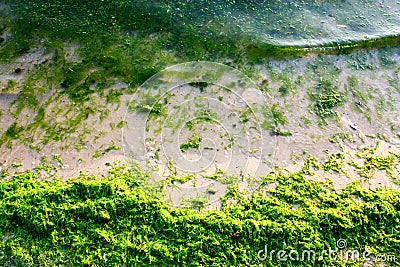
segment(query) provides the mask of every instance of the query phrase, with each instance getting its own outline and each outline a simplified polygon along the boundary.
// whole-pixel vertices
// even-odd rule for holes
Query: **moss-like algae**
[[[398,241],[400,213],[400,193],[389,189],[367,190],[356,184],[352,184],[339,192],[335,191],[330,183],[310,181],[303,172],[288,174],[277,172],[264,177],[264,184],[277,183],[277,187],[272,189],[262,186],[259,191],[250,196],[240,195],[234,187],[223,199],[224,206],[219,210],[198,212],[189,208],[171,209],[169,205],[145,188],[148,177],[137,168],[116,167],[110,170],[110,177],[82,177],[63,182],[56,179],[52,181],[41,181],[35,172],[18,173],[0,183],[0,235],[4,238],[0,241],[1,261],[2,266],[129,266],[169,265],[206,266],[290,266],[358,266],[362,262],[340,260],[333,262],[326,257],[320,260],[283,262],[276,259],[263,261],[258,260],[258,252],[265,248],[279,250],[310,250],[321,251],[329,248],[336,249],[336,240],[345,236],[349,249],[391,254],[398,258],[400,249]],[[261,194],[263,187],[269,194]],[[236,205],[229,205],[233,199]]]
[[[256,255],[266,246],[271,249],[322,250],[335,247],[336,240],[345,236],[350,249],[370,249],[378,253],[390,253],[399,258],[400,194],[390,189],[365,190],[355,182],[338,193],[329,182],[320,183],[308,180],[315,170],[334,171],[343,175],[343,153],[331,155],[327,162],[321,164],[314,158],[309,158],[300,172],[289,174],[279,172],[266,176],[260,190],[268,194],[256,193],[250,196],[240,195],[235,184],[222,200],[222,210],[199,212],[187,208],[171,210],[167,203],[154,195],[155,189],[149,189],[146,183],[147,175],[139,170],[114,167],[108,177],[84,177],[66,182],[40,180],[38,175],[40,171],[55,172],[54,168],[45,160],[33,172],[16,173],[11,179],[0,182],[0,265],[5,266],[165,266],[173,265],[206,266],[288,266],[288,262],[272,261],[260,262]],[[52,61],[40,63],[30,74],[22,94],[15,103],[16,115],[26,106],[35,110],[37,114],[28,128],[42,127],[47,131],[43,141],[62,140],[66,134],[74,132],[79,124],[96,111],[89,102],[91,95],[97,93],[109,103],[118,103],[122,92],[117,90],[104,92],[117,79],[126,82],[130,89],[135,88],[165,66],[182,61],[233,58],[233,64],[240,65],[247,59],[256,64],[264,58],[283,58],[304,56],[308,51],[331,54],[348,53],[361,48],[399,45],[399,37],[393,37],[363,42],[342,48],[344,44],[332,44],[328,47],[304,49],[297,47],[279,47],[266,44],[256,44],[249,40],[218,35],[203,26],[196,35],[184,28],[169,29],[170,19],[179,19],[179,14],[169,17],[162,17],[160,12],[146,12],[153,1],[143,1],[136,8],[126,9],[127,2],[121,1],[119,6],[112,1],[62,1],[47,2],[29,1],[12,1],[17,20],[1,19],[1,33],[9,30],[13,37],[1,43],[0,58],[2,62],[7,62],[30,51],[38,40],[48,39],[44,44],[53,54]],[[58,88],[73,101],[72,108],[83,107],[63,125],[53,125],[47,120],[46,106],[38,107],[36,94],[46,89],[35,85],[48,70],[53,74],[46,76],[48,88]],[[386,170],[396,182],[394,167],[399,161],[399,155],[376,156],[369,150],[358,155],[364,160],[362,165],[353,164],[362,177],[370,178],[377,170]],[[322,119],[334,116],[335,108],[343,103],[345,97],[330,85],[321,83],[312,98],[315,102],[314,111]],[[83,60],[79,62],[67,62],[58,36],[83,45],[77,53]],[[331,262],[326,258],[316,262],[290,262],[291,266],[361,265],[354,262]],[[14,122],[1,137],[1,143],[20,138],[23,128]],[[283,113],[278,112],[271,124],[284,124]],[[279,91],[283,95],[290,91],[289,80],[282,78],[284,87]],[[5,92],[15,90],[16,82],[11,79]],[[97,156],[118,148],[113,145],[98,152]],[[356,92],[356,82],[349,79],[350,90]],[[202,118],[212,120],[215,116],[206,112]],[[207,199],[196,199],[194,205],[200,206]],[[369,68],[357,61],[353,68]],[[1,170],[1,177],[8,177],[8,170]],[[173,177],[172,181],[184,182],[187,180]],[[270,183],[279,185],[273,189],[267,189]],[[383,63],[391,63],[383,55],[381,59]],[[180,53],[178,59],[167,53]],[[152,107],[155,115],[161,110]],[[55,19],[53,14],[65,14]],[[233,177],[221,177],[230,181]]]

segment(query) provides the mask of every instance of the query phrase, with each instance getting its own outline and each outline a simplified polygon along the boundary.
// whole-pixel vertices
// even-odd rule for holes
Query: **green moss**
[[[242,196],[233,188],[223,199],[226,204],[235,200],[235,205],[226,205],[220,210],[198,212],[199,207],[210,200],[203,197],[192,200],[193,208],[172,209],[164,201],[155,198],[142,188],[147,176],[136,168],[116,167],[110,170],[110,176],[99,179],[92,177],[82,177],[78,180],[71,179],[66,183],[56,179],[52,181],[39,181],[36,172],[16,173],[11,180],[2,181],[0,188],[0,231],[3,237],[0,242],[1,257],[0,262],[3,266],[12,265],[28,266],[51,265],[78,266],[145,265],[233,265],[237,266],[248,265],[288,266],[288,262],[276,260],[261,262],[256,255],[265,248],[279,250],[317,250],[336,249],[336,239],[345,238],[350,250],[372,250],[376,253],[386,253],[399,257],[400,247],[396,241],[400,216],[399,211],[400,196],[398,192],[388,189],[369,191],[356,184],[351,184],[340,192],[334,192],[330,183],[310,181],[301,173],[286,174],[278,173],[269,175],[263,179],[265,184],[278,183],[277,187],[267,189],[268,195],[257,193],[247,197]],[[350,261],[340,260],[333,262],[326,256],[317,264],[338,266],[349,265]],[[290,261],[290,266],[315,266],[315,262]]]
[[[273,118],[274,121],[276,125],[285,125],[287,123],[287,119],[283,112],[279,111],[278,108],[278,104],[275,104],[271,106],[271,110]]]
[[[397,164],[399,164],[399,155],[392,153],[386,156],[380,156],[375,154],[379,146],[379,141],[376,146],[372,147],[367,147],[363,149],[356,154],[359,158],[363,160],[363,164],[358,164],[352,161],[351,165],[356,168],[357,171],[361,177],[369,178],[373,177],[377,170],[381,170],[385,171],[388,176],[392,178],[395,183],[400,184],[399,178],[394,175],[394,169]]]
[[[37,97],[35,93],[36,90],[28,85],[25,85],[22,90],[18,95],[17,99],[12,103],[15,107],[15,111],[12,112],[12,116],[16,117],[20,114],[22,110],[28,107],[29,108],[34,111],[38,108],[39,104],[38,98]]]
[[[4,131],[0,137],[0,147],[5,144],[6,144],[7,147],[11,149],[12,147],[12,143],[9,141],[20,138],[20,135],[23,134],[24,128],[25,127],[20,126],[15,122],[13,122],[5,132]]]
[[[59,165],[59,166],[63,167],[64,165],[64,164],[60,156],[58,155],[52,155],[52,160],[58,163]]]
[[[379,253],[393,253],[399,258],[399,192],[388,189],[367,190],[353,183],[338,193],[329,182],[318,183],[307,178],[317,170],[344,174],[344,154],[338,153],[330,156],[326,162],[320,163],[310,156],[299,173],[275,172],[264,177],[264,184],[253,195],[240,195],[236,184],[241,179],[220,172],[210,178],[229,185],[230,191],[223,197],[221,210],[197,212],[216,191],[208,188],[207,195],[191,201],[196,211],[188,208],[171,209],[165,201],[155,196],[158,191],[147,184],[148,175],[136,168],[114,167],[106,177],[82,177],[64,182],[54,179],[42,181],[38,173],[57,171],[45,158],[33,172],[15,173],[11,178],[6,170],[1,170],[2,181],[0,187],[0,266],[164,266],[175,265],[198,266],[288,266],[288,262],[260,262],[257,258],[258,251],[267,246],[273,249],[319,249],[335,248],[335,240],[345,237],[351,249],[372,249]],[[180,9],[191,10],[194,2],[179,1],[169,6],[151,1],[138,1],[134,7],[130,1],[6,1],[13,6],[14,17],[22,17],[0,26],[0,32],[10,28],[14,36],[0,45],[0,60],[4,62],[29,52],[38,42],[54,54],[51,60],[38,65],[29,73],[22,93],[15,103],[16,116],[26,107],[37,113],[28,129],[44,128],[46,132],[43,143],[54,141],[64,142],[67,136],[75,132],[89,116],[97,113],[97,103],[92,102],[94,94],[98,94],[107,104],[118,103],[123,90],[106,90],[118,80],[128,83],[130,94],[148,78],[166,66],[190,60],[213,60],[232,59],[232,66],[241,66],[247,58],[250,64],[262,62],[264,58],[291,58],[305,55],[308,51],[295,47],[281,47],[265,44],[257,44],[238,35],[231,37],[221,34],[221,30],[228,30],[219,22],[214,20],[216,31],[192,22],[184,23]],[[323,120],[335,116],[335,109],[345,102],[344,95],[331,83],[322,81],[310,95],[315,113]],[[394,168],[399,162],[399,155],[377,156],[370,149],[359,154],[364,164],[352,164],[362,177],[370,177],[378,170],[385,170],[395,181]],[[64,111],[69,115],[64,122],[53,123],[46,105],[40,102],[40,93],[59,88],[75,103]],[[279,129],[287,123],[287,119],[276,105],[266,116],[265,127],[280,135],[291,135]],[[149,113],[153,116],[162,116],[166,111],[156,98],[129,106],[133,110]],[[78,51],[79,62],[67,62],[61,45],[65,40],[76,41],[81,45]],[[331,78],[341,72],[328,59],[313,68],[315,75]],[[22,137],[24,128],[15,122],[1,135],[1,144]],[[289,75],[277,75],[276,79],[283,84],[279,91],[283,96],[302,83],[298,78],[293,85]],[[294,266],[342,266],[354,263],[323,260],[319,262],[290,262]],[[365,47],[398,45],[399,37],[393,37],[358,44]],[[210,110],[201,107],[196,114],[198,120],[212,122],[219,117]],[[348,82],[348,92],[357,92],[357,97],[363,100],[356,77],[350,76]],[[348,63],[354,68],[374,69],[366,57]],[[187,182],[191,177],[177,177],[177,171],[169,161],[168,167],[172,175],[170,181]],[[94,159],[119,148],[112,143],[93,154]],[[183,145],[183,150],[200,148],[200,137]],[[350,137],[339,134],[331,137],[332,142],[347,141]],[[240,116],[243,123],[249,120],[252,110],[245,110]],[[333,54],[356,50],[355,45],[351,48],[331,50]],[[16,89],[17,83],[11,79],[6,89],[10,92]],[[101,107],[100,119],[104,119],[111,112],[106,108]],[[210,14],[210,6],[196,11],[195,14]],[[390,64],[390,58],[381,54],[381,62]],[[398,80],[389,80],[391,86],[398,90]],[[200,90],[206,90],[206,83],[196,83]],[[52,159],[62,165],[61,157],[55,155]],[[385,101],[377,100],[380,106],[388,105]],[[193,123],[186,123],[189,130],[194,128]],[[268,90],[267,83],[263,81],[263,89]],[[123,121],[114,126],[121,127],[125,125]],[[171,14],[164,17],[167,7]],[[245,66],[246,74],[253,70]],[[251,0],[242,5],[252,6]],[[305,126],[311,122],[304,117]],[[277,185],[271,189],[269,183]]]
[[[323,164],[322,168],[326,171],[332,170],[333,171],[339,174],[343,174],[349,177],[351,177],[350,176],[345,169],[345,155],[342,153],[337,153],[335,154],[331,154],[329,155],[329,159]]]
[[[117,124],[117,128],[122,129],[125,125],[129,124],[125,121],[121,121]]]
[[[249,44],[246,50],[246,56],[249,61],[256,62],[268,57],[271,58],[295,58],[303,56],[307,54],[307,52],[300,48],[287,46],[283,47],[277,46],[263,43],[265,44]]]
[[[247,106],[244,110],[240,112],[239,116],[240,122],[244,124],[248,122],[253,114],[253,109],[252,111],[251,107]]]
[[[30,125],[26,128],[29,130],[36,129],[40,127],[40,128],[44,128],[48,125],[47,124],[45,121],[45,110],[43,107],[39,107],[35,117],[33,123],[29,124]]]
[[[131,111],[136,110],[136,112],[141,113],[147,113],[152,116],[155,117],[159,116],[163,116],[166,114],[166,110],[165,106],[161,103],[157,102],[159,100],[155,97],[151,96],[144,96],[144,99],[138,104],[135,103],[137,102],[132,102],[128,104],[128,110]]]
[[[18,83],[14,80],[8,80],[7,82],[7,86],[6,90],[5,88],[6,92],[10,92],[13,91],[13,90],[17,84]]]
[[[201,109],[196,109],[194,113],[197,122],[203,121],[208,122],[213,122],[218,119],[218,114],[210,109],[206,108],[199,108]]]
[[[350,133],[346,133],[341,132],[332,134],[331,135],[329,138],[329,141],[333,143],[343,143],[345,141],[354,142]]]
[[[123,96],[123,91],[121,90],[115,90],[113,89],[112,91],[111,89],[107,95],[106,100],[107,103],[116,103],[120,104],[120,100],[119,99],[122,94]]]
[[[207,191],[207,193],[213,195],[217,193],[219,191],[217,190],[212,188],[208,188]]]
[[[323,121],[328,118],[339,116],[335,110],[338,106],[343,105],[345,98],[344,93],[338,91],[337,87],[331,81],[327,80],[322,80],[317,86],[315,92],[309,94],[310,98],[314,103],[314,110],[317,116]]]
[[[285,96],[289,93],[289,89],[287,87],[283,86],[280,86],[278,90],[281,95],[282,96],[284,97]]]
[[[388,81],[389,85],[396,89],[398,91],[396,92],[400,92],[400,82],[398,76],[396,75],[398,72],[392,77],[388,77]]]
[[[180,146],[180,150],[183,152],[187,152],[187,150],[191,149],[198,150],[200,149],[201,141],[202,143],[202,138],[196,135],[197,134],[192,134],[187,141],[181,144]]]
[[[90,94],[94,93],[94,88],[93,90],[87,80],[83,81],[86,76],[87,68],[80,65],[76,65],[76,66],[66,69],[64,79],[61,83],[61,87],[64,89],[62,93],[68,94],[72,101],[79,103],[90,99]]]
[[[311,126],[312,122],[310,119],[304,116],[303,116],[299,119],[301,119],[305,127],[308,128]]]
[[[373,62],[369,54],[364,51],[356,51],[350,55],[350,58],[348,63],[349,67],[350,67],[356,70],[375,70],[378,68]]]
[[[178,182],[182,184],[183,184],[193,179],[194,179],[194,175],[179,176],[173,175],[167,179],[171,182]]]
[[[24,18],[17,18],[12,24],[11,31],[12,37],[6,42],[2,46],[0,50],[0,62],[6,62],[17,57],[27,53],[30,49],[33,44],[34,40],[34,30],[38,27],[38,23],[28,23]]]
[[[279,128],[287,123],[287,119],[283,112],[279,111],[278,108],[278,104],[273,104],[270,109],[266,109],[263,111],[265,119],[261,126],[264,130],[269,130],[271,135],[284,136],[290,136],[293,134],[289,131],[283,131]]]
[[[197,198],[187,201],[188,202],[191,204],[192,208],[199,209],[209,202],[209,199],[204,197],[197,197]]]
[[[194,83],[189,83],[190,85],[195,87],[199,89],[201,91],[199,92],[204,92],[204,90],[210,85],[206,82],[192,82]]]
[[[92,157],[94,159],[100,158],[102,156],[111,151],[116,150],[116,151],[121,149],[120,147],[115,145],[113,141],[112,144],[106,148],[95,152]]]
[[[21,126],[17,126],[19,125],[15,122],[13,123],[12,123],[10,127],[6,130],[4,134],[6,138],[7,137],[12,139],[16,139],[19,138],[19,134],[23,131],[24,128]]]

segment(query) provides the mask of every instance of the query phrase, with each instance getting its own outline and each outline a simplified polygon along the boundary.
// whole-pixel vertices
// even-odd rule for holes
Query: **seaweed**
[[[202,138],[193,133],[188,139],[188,140],[180,145],[180,149],[182,152],[186,152],[190,149],[198,150],[200,149],[201,141],[202,143]]]
[[[331,81],[327,80],[323,80],[319,82],[316,88],[316,92],[314,92],[309,94],[310,98],[314,103],[314,110],[317,116],[324,122],[328,118],[335,117],[339,116],[335,110],[337,107],[342,105],[345,101],[345,97],[344,93],[340,92],[336,86]]]
[[[276,172],[265,177],[265,185],[277,182],[277,187],[261,190],[249,196],[242,196],[233,186],[224,198],[226,204],[219,210],[197,211],[209,198],[200,197],[192,201],[192,207],[173,209],[164,201],[152,195],[143,185],[149,177],[139,169],[116,165],[110,171],[110,175],[101,179],[91,176],[84,176],[64,182],[57,179],[40,181],[37,172],[21,172],[0,183],[0,231],[3,237],[0,242],[1,257],[0,262],[4,267],[18,263],[23,266],[32,265],[96,266],[101,265],[189,265],[193,266],[210,265],[237,265],[300,266],[339,266],[362,263],[362,259],[356,260],[337,258],[334,262],[328,257],[306,261],[280,261],[276,258],[262,260],[257,255],[266,248],[277,250],[319,250],[336,249],[336,240],[346,237],[348,250],[368,251],[376,255],[391,255],[392,260],[400,256],[397,240],[400,196],[397,191],[382,188],[375,191],[367,190],[356,184],[351,184],[338,193],[329,182],[318,182],[307,179],[303,173],[286,173]],[[267,190],[268,194],[261,194],[262,190]],[[235,205],[227,204],[235,200]]]

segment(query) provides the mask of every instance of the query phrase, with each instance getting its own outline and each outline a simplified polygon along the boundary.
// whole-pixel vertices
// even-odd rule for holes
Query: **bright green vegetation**
[[[199,150],[201,145],[202,139],[201,137],[196,135],[197,134],[192,134],[187,141],[181,144],[180,146],[180,150],[183,152],[187,152],[187,150],[192,149]]]
[[[259,191],[250,196],[242,196],[234,186],[222,200],[222,209],[201,212],[188,208],[173,209],[157,196],[157,189],[147,186],[148,176],[136,168],[112,167],[109,177],[82,177],[64,182],[58,180],[48,181],[39,180],[37,172],[16,173],[10,180],[0,182],[0,251],[0,265],[5,266],[144,266],[154,265],[161,266],[175,265],[198,266],[244,265],[288,266],[288,262],[271,261],[260,262],[257,258],[258,251],[267,246],[269,250],[300,250],[312,249],[319,251],[336,248],[335,243],[337,239],[345,237],[348,244],[348,249],[367,250],[374,254],[392,254],[399,258],[400,246],[398,240],[400,229],[400,193],[389,189],[367,190],[355,182],[339,192],[334,190],[330,182],[316,182],[309,179],[307,172],[319,164],[311,164],[298,173],[286,174],[278,172],[267,175]],[[289,266],[344,266],[345,262],[330,262],[327,257],[320,261],[292,261]],[[359,266],[362,262],[347,261],[345,266]],[[273,189],[264,186],[275,182],[279,185]],[[324,164],[324,170],[335,169],[331,162],[332,167]],[[260,193],[267,189],[267,196]],[[204,202],[198,200],[197,207]]]
[[[18,126],[16,122],[15,122],[11,124],[11,125],[0,137],[0,145],[1,147],[4,143],[8,148],[11,148],[12,146],[12,141],[13,139],[17,139],[21,136],[20,135],[24,130],[25,129],[21,126]]]
[[[321,164],[315,157],[310,157],[307,159],[303,169],[308,174],[314,174],[314,170],[333,171],[351,178],[346,169],[350,167],[363,179],[371,179],[378,170],[385,171],[388,177],[390,177],[393,182],[400,185],[399,174],[395,175],[395,167],[400,164],[400,155],[392,152],[390,152],[385,156],[377,155],[376,153],[380,143],[379,141],[375,147],[367,147],[357,152],[356,155],[362,162],[361,164],[354,161],[347,161],[344,153],[338,153],[330,154],[327,161]],[[334,134],[329,141],[336,142],[347,140],[346,139],[350,141],[348,136],[339,134]]]
[[[314,110],[317,116],[323,121],[328,118],[332,117],[337,116],[337,111],[336,113],[335,108],[343,104],[345,100],[345,96],[343,92],[338,91],[337,87],[331,81],[327,80],[323,80],[316,86],[316,92],[310,94],[310,98],[314,103]]]
[[[307,174],[314,175],[316,170],[331,171],[336,172],[334,173],[345,175],[349,178],[350,178],[346,170],[345,169],[347,163],[345,160],[345,156],[343,153],[339,152],[339,153],[330,154],[326,162],[322,163],[318,162],[318,161],[315,157],[311,156],[307,158],[303,167],[303,172]],[[362,167],[357,166],[361,169]]]
[[[94,159],[98,158],[109,152],[113,150],[120,150],[120,147],[119,147],[114,144],[111,145],[106,148],[99,151],[96,151],[93,156],[93,160]]]
[[[214,111],[208,108],[201,108],[195,110],[194,114],[196,117],[196,121],[197,123],[202,121],[211,123],[216,121],[217,119],[218,121],[218,114]]]
[[[289,90],[286,86],[281,86],[281,88],[280,86],[278,90],[279,92],[282,96],[286,96],[288,94]]]
[[[282,131],[281,130],[281,126],[283,126],[288,123],[287,122],[287,118],[284,114],[284,113],[279,110],[278,105],[279,104],[275,104],[271,106],[270,111],[266,112],[264,111],[265,120],[261,125],[265,130],[269,130],[271,135],[282,136],[291,136],[292,134],[291,132],[287,131],[288,132]]]
[[[206,82],[194,82],[189,84],[192,86],[195,86],[193,87],[199,88],[200,92],[204,92],[204,90],[210,85]]]
[[[354,141],[351,136],[352,135],[348,133],[344,133],[338,132],[340,133],[336,133],[332,134],[329,138],[329,141],[333,143],[341,143],[345,141],[354,142]]]
[[[294,93],[294,90],[292,82],[290,75],[291,75],[291,71],[290,67],[287,67],[284,72],[277,72],[277,71],[273,69],[269,69],[270,74],[272,79],[278,82],[282,83],[282,84],[278,89],[279,94],[280,92],[280,96],[285,97],[290,93]]]
[[[183,176],[171,175],[168,179],[169,182],[172,183],[177,182],[182,184],[194,179],[195,178],[194,176],[189,174],[190,175]]]
[[[163,105],[160,103],[158,103],[156,98],[148,98],[144,100],[144,103],[138,104],[135,108],[137,111],[138,112],[148,113],[149,115],[154,116],[162,115],[165,113],[164,110]]]
[[[81,177],[64,182],[57,179],[42,180],[39,174],[57,172],[50,160],[63,167],[62,153],[43,157],[41,163],[30,172],[19,173],[20,163],[11,164],[17,173],[9,178],[10,169],[0,169],[0,202],[0,266],[246,266],[251,265],[288,266],[288,262],[260,262],[257,258],[258,251],[267,247],[274,250],[335,249],[336,239],[346,238],[350,249],[369,250],[373,253],[393,254],[399,259],[400,212],[400,195],[398,191],[381,188],[369,191],[355,182],[339,192],[334,189],[330,181],[316,182],[309,178],[317,171],[348,175],[346,170],[349,165],[366,181],[379,171],[385,171],[395,183],[400,184],[395,167],[400,164],[400,156],[391,152],[388,156],[376,156],[376,148],[368,148],[356,154],[362,162],[347,162],[343,152],[330,155],[325,163],[310,156],[299,173],[277,171],[266,175],[259,190],[250,196],[238,193],[237,183],[241,178],[218,173],[209,178],[229,185],[229,191],[222,199],[222,209],[198,212],[209,199],[202,197],[191,200],[193,208],[171,209],[162,194],[163,188],[148,186],[149,175],[136,168],[114,167],[107,177]],[[134,93],[138,86],[160,70],[177,63],[193,60],[211,60],[226,63],[258,78],[251,65],[275,59],[299,57],[310,52],[321,53],[305,72],[304,77],[292,76],[289,68],[270,76],[279,84],[276,90],[285,100],[296,93],[297,86],[308,79],[319,83],[311,89],[312,110],[322,122],[337,115],[335,110],[351,96],[362,103],[370,98],[359,85],[356,75],[349,76],[343,94],[334,81],[341,72],[330,55],[340,54],[347,57],[347,67],[353,71],[377,71],[378,67],[391,68],[397,62],[391,58],[392,50],[385,47],[398,47],[400,38],[396,36],[363,42],[345,47],[337,43],[307,50],[291,46],[276,46],[266,43],[256,43],[236,28],[218,19],[203,19],[222,11],[206,1],[140,1],[25,0],[15,1],[7,0],[13,15],[2,13],[0,17],[0,33],[12,34],[9,39],[0,38],[0,62],[5,64],[40,47],[49,58],[37,63],[23,81],[9,80],[2,93],[20,92],[10,111],[15,120],[10,127],[1,132],[0,144],[10,148],[15,140],[27,143],[34,139],[34,131],[42,129],[41,144],[29,148],[40,151],[42,145],[51,145],[55,142],[63,143],[71,136],[78,135],[72,147],[79,151],[97,138],[84,122],[97,115],[102,122],[113,113],[114,105],[120,105],[122,95]],[[275,135],[288,136],[292,133],[280,130],[289,123],[282,106],[272,105],[272,116],[261,125]],[[142,102],[129,105],[131,111],[147,113],[154,117],[165,117],[167,101],[148,97]],[[218,114],[202,106],[196,112],[196,120],[187,123],[186,127],[192,130],[195,123],[218,121]],[[360,262],[330,262],[326,258],[319,262],[291,262],[289,266],[361,266]],[[96,159],[121,148],[113,143],[98,147],[90,159]],[[193,176],[178,177],[173,162],[167,162],[171,175],[166,182],[187,183]],[[200,148],[201,138],[193,136],[179,147],[183,151]],[[263,1],[279,14],[289,5],[291,1]],[[380,67],[359,48],[379,48]],[[239,1],[249,15],[257,14],[256,1]],[[386,108],[394,108],[382,97],[376,101],[378,116]],[[352,136],[337,132],[329,140],[335,143],[351,140]],[[284,25],[279,31],[289,33],[307,29],[298,25]],[[398,70],[388,80],[390,86],[399,91]],[[24,124],[19,120],[26,109],[35,115]],[[246,109],[239,117],[244,124],[250,120],[251,109]],[[110,122],[111,129],[124,128],[126,121]],[[76,59],[72,61],[65,49],[74,46]],[[203,92],[209,84],[199,82],[191,84]],[[234,1],[219,1],[220,5],[227,4],[234,9]],[[208,189],[207,194],[216,194],[218,190]],[[303,117],[306,127],[313,122]],[[47,99],[43,96],[49,92],[55,93]],[[225,149],[232,147],[233,136]],[[266,79],[261,86],[268,91]],[[118,81],[124,85],[114,89]],[[96,96],[104,102],[95,102]]]
[[[392,178],[395,183],[400,184],[400,177],[394,174],[394,167],[400,163],[400,155],[391,152],[386,156],[380,156],[375,154],[379,146],[379,142],[375,147],[371,148],[365,148],[359,151],[356,155],[363,160],[363,164],[361,166],[353,162],[352,165],[356,168],[358,172],[361,177],[370,178],[375,174],[377,170],[381,170],[385,171],[388,176]]]
[[[278,110],[278,106],[279,105],[275,104],[273,106],[272,104],[271,110],[274,122],[277,125],[282,124],[280,125],[285,125],[287,123],[287,119],[285,115],[280,111]]]

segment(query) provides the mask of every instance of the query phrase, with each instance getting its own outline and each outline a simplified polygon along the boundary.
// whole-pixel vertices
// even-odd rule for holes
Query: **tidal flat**
[[[394,1],[376,2],[350,1],[343,4],[301,2],[291,7],[286,1],[269,2],[177,1],[50,1],[4,1],[0,5],[0,225],[0,263],[4,266],[167,266],[171,265],[212,266],[396,266],[399,257],[400,201],[400,49],[398,11],[400,6]],[[298,260],[282,261],[276,258],[260,259],[258,252],[266,246],[275,250],[316,250],[338,249],[338,239],[344,239],[348,245],[338,251],[368,251],[372,257],[335,258],[323,257],[319,260]],[[386,261],[378,261],[383,254]]]

